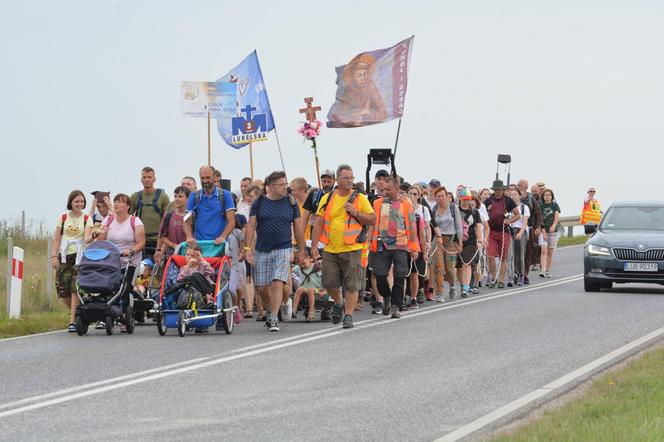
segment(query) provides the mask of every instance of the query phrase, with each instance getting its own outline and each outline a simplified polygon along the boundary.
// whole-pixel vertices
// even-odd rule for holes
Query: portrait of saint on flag
[[[327,126],[331,128],[358,127],[380,123],[402,117],[407,87],[408,69],[414,35],[392,47],[361,53],[352,58],[348,64],[336,68],[337,80],[336,99],[329,112]]]

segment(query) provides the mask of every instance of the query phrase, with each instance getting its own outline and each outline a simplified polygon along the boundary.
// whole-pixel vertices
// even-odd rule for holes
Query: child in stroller
[[[215,286],[213,280],[215,276],[215,272],[211,265],[202,258],[202,252],[200,246],[195,245],[187,248],[186,255],[186,265],[181,268],[177,278],[177,282],[188,282],[194,286],[198,291],[204,295],[206,304],[211,304],[213,301]]]

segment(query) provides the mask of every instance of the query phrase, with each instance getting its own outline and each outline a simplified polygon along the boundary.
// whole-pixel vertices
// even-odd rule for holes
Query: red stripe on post
[[[19,261],[18,270],[18,276],[17,274],[18,279],[22,280],[23,278],[23,269],[24,265],[23,261]]]
[[[23,261],[18,261],[17,259],[13,258],[12,259],[12,276],[22,280],[23,278]]]

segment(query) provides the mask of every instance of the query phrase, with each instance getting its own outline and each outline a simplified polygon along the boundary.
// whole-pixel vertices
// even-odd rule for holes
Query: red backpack
[[[135,215],[131,215],[130,218],[130,224],[133,232],[134,231],[135,233],[135,223],[136,217]],[[115,216],[114,214],[110,214],[107,219],[106,226],[108,228],[114,220]]]
[[[64,225],[69,215],[67,213],[61,215],[61,229],[60,234],[61,232],[61,238],[64,232]],[[84,229],[87,222],[89,218],[89,215],[85,214],[84,215]]]

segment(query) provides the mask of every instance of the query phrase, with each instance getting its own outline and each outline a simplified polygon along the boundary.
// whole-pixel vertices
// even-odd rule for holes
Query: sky
[[[231,2],[227,1],[25,1],[3,1],[0,19],[0,98],[0,136],[6,188],[0,207],[0,218],[14,219],[24,210],[28,218],[50,225],[65,211],[67,195],[74,189],[131,193],[140,189],[140,169],[147,164],[156,169],[157,185],[171,192],[183,175],[197,175],[198,168],[207,161],[207,121],[181,117],[180,81],[215,81],[256,48],[275,119],[288,176],[315,181],[313,152],[295,131],[302,120],[303,97],[313,96],[324,118],[335,98],[335,68],[361,52],[388,47],[414,34],[407,95],[396,160],[397,172],[411,182],[438,178],[450,188],[462,183],[477,188],[489,186],[495,177],[497,153],[512,155],[511,180],[543,181],[554,190],[564,216],[578,215],[588,186],[596,186],[602,207],[623,199],[661,199],[659,186],[664,144],[664,57],[664,1],[444,1]],[[397,120],[365,128],[323,129],[318,139],[321,167],[334,169],[341,163],[350,163],[363,182],[368,148],[394,148]],[[249,174],[249,149],[233,150],[212,129],[212,162],[237,188],[240,178]],[[254,145],[255,177],[259,178],[280,167],[274,132],[268,141]]]

